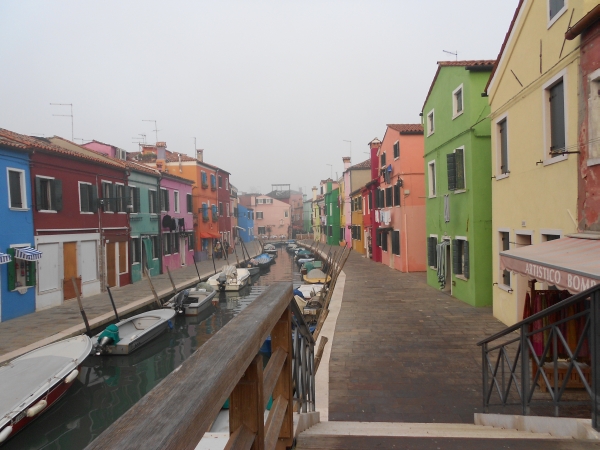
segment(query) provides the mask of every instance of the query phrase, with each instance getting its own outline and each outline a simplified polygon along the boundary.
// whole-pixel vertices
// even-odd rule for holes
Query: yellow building
[[[581,0],[522,0],[517,8],[486,89],[491,108],[492,144],[492,194],[493,310],[494,316],[509,326],[522,319],[524,300],[529,287],[525,276],[502,269],[500,262],[500,252],[556,239],[577,231],[577,156],[568,152],[577,150],[577,111],[579,48],[579,38],[572,41],[564,40],[569,21],[576,23],[596,2]],[[547,289],[549,285],[537,283],[537,288]]]
[[[362,188],[350,193],[351,205],[351,220],[352,222],[351,227],[352,249],[362,254],[365,254],[363,215],[363,203]]]

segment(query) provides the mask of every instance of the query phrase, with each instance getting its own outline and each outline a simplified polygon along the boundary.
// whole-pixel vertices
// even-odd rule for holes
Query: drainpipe
[[[157,211],[158,223],[158,229],[159,243],[160,247],[158,252],[159,256],[159,273],[163,273],[162,267],[163,265],[163,236],[162,229],[161,216],[160,211]],[[157,184],[156,197],[157,207],[160,208],[160,181],[162,178],[162,174],[159,170],[159,176],[157,179]]]

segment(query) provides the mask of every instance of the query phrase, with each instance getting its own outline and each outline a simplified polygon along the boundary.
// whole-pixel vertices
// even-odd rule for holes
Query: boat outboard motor
[[[96,355],[100,355],[107,352],[107,346],[116,344],[120,341],[119,334],[119,329],[116,325],[112,324],[107,327],[99,336],[97,341],[94,347],[94,351]]]
[[[218,286],[221,291],[225,290],[225,289],[227,282],[227,275],[223,272],[221,272],[218,277],[217,280]]]
[[[174,302],[174,308],[176,312],[180,314],[184,312],[185,309],[184,304],[185,301],[188,297],[189,293],[189,289],[185,289],[185,290],[180,291],[177,295]]]

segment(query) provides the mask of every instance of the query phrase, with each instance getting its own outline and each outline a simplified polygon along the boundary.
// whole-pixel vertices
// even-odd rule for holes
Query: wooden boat
[[[328,283],[331,279],[331,277],[327,275],[319,269],[313,269],[303,276],[304,281],[311,284],[322,283],[320,284]]]
[[[265,269],[269,267],[273,262],[273,257],[268,254],[264,253],[254,258],[254,261],[256,261],[256,265],[261,269]]]
[[[176,314],[175,310],[171,309],[159,309],[142,313],[109,326],[101,333],[94,337],[95,341],[93,351],[97,355],[126,355],[153,339],[166,330],[173,327],[171,320]]]
[[[14,360],[0,368],[0,381],[2,388],[0,395],[0,443],[4,442],[18,432],[57,402],[72,385],[74,380],[78,377],[81,363],[89,354],[92,347],[92,342],[89,337],[82,335],[54,343],[34,350]]]
[[[181,291],[172,297],[168,302],[164,304],[163,308],[172,308],[179,314],[183,314],[187,316],[191,316],[198,315],[210,306],[212,299],[216,296],[217,292],[209,283],[202,282],[190,289],[186,289]]]
[[[250,278],[250,274],[248,270],[243,268],[238,268],[235,266],[230,265],[223,267],[222,271],[214,275],[207,280],[210,285],[214,287],[216,286],[221,291],[237,291],[239,290],[248,284]]]

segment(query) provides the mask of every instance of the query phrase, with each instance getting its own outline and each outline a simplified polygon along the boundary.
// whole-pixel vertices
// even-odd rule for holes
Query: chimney
[[[158,142],[156,143],[157,153],[157,159],[164,160],[166,159],[166,142]]]
[[[376,138],[369,143],[371,154],[371,180],[375,179],[379,177],[379,158],[377,154],[381,146],[381,141]]]
[[[313,197],[312,195],[312,200],[315,201],[317,197],[317,187],[315,186],[312,187],[312,191]]]
[[[351,157],[342,157],[343,162],[344,166],[344,171],[345,171],[350,167],[351,163]]]
[[[203,162],[203,149],[197,149],[196,152],[197,161],[202,162]]]

